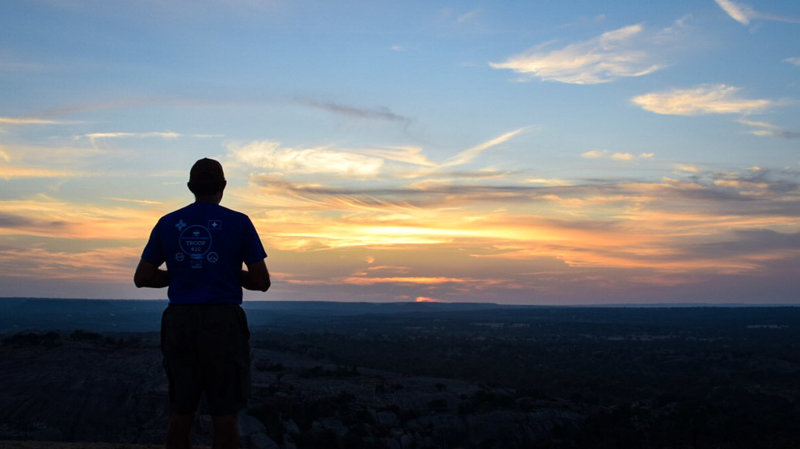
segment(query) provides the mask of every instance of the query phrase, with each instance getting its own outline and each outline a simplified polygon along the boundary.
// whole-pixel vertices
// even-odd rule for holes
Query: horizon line
[[[249,303],[298,303],[361,304],[381,305],[404,304],[422,304],[422,308],[431,305],[479,305],[508,308],[689,308],[694,307],[701,308],[705,307],[710,308],[800,307],[800,303],[779,302],[767,303],[718,302],[668,302],[646,303],[637,302],[625,303],[594,304],[590,303],[568,304],[526,304],[483,302],[449,301],[425,301],[421,302],[413,301],[348,301],[326,300],[253,300],[242,300],[242,304]],[[9,300],[40,300],[63,301],[121,301],[168,302],[166,298],[155,299],[151,298],[83,298],[59,297],[10,297],[0,296],[0,301]]]

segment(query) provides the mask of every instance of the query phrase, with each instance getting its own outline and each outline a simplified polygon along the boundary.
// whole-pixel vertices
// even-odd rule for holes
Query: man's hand
[[[242,287],[249,290],[266,291],[270,288],[271,283],[268,271],[264,260],[247,265],[248,270],[242,270],[241,275],[241,283]]]
[[[144,287],[159,288],[168,287],[170,279],[167,270],[161,270],[156,266],[149,262],[141,258],[134,275],[134,285],[139,288]]]

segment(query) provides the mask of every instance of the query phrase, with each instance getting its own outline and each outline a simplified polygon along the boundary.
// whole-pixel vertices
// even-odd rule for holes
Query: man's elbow
[[[157,267],[143,259],[141,259],[134,273],[133,279],[134,285],[138,288],[153,286],[155,278],[158,272]]]
[[[243,285],[245,289],[264,292],[266,292],[271,286],[270,274],[262,260],[261,262],[247,265],[247,270],[242,272],[243,278]]]
[[[261,280],[256,287],[256,289],[260,291],[265,292],[270,288],[271,284],[271,282],[269,278],[265,278]]]
[[[133,280],[135,287],[140,288],[145,287],[145,282],[141,275],[138,274],[138,273],[134,275]]]

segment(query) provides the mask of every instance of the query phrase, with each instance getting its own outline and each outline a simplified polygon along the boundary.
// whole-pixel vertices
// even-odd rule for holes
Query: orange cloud
[[[133,271],[141,253],[141,248],[133,247],[119,247],[117,248],[103,248],[72,252],[47,250],[43,248],[11,249],[0,250],[0,266],[4,276],[40,279],[68,279],[92,281],[104,280],[109,281],[132,282]]]
[[[355,285],[368,285],[389,283],[404,284],[433,285],[448,283],[461,283],[468,282],[468,280],[459,278],[447,277],[414,277],[410,276],[406,277],[378,277],[374,278],[364,277],[350,277],[343,279],[344,283]]]
[[[22,235],[60,239],[104,239],[120,241],[141,240],[143,243],[162,212],[149,208],[105,207],[98,205],[72,203],[39,194],[36,198],[27,200],[0,201],[0,214],[15,218],[8,223],[0,222],[0,236]]]
[[[489,189],[476,186],[451,189],[444,179],[436,183],[415,183],[415,190],[391,189],[339,189],[320,186],[303,190],[285,183],[271,186],[273,195],[257,197],[278,206],[261,203],[267,214],[255,220],[275,248],[296,252],[348,249],[352,251],[396,250],[400,261],[367,268],[359,267],[357,275],[333,277],[351,285],[375,285],[384,284],[441,286],[494,285],[509,288],[516,284],[531,288],[514,273],[489,279],[464,271],[467,261],[454,261],[452,270],[434,266],[434,271],[418,269],[421,260],[435,260],[449,248],[459,248],[474,260],[489,258],[519,262],[548,259],[562,264],[563,269],[647,270],[653,273],[756,273],[767,261],[791,258],[796,254],[779,247],[759,248],[753,246],[725,255],[722,243],[706,254],[690,249],[725,241],[736,242],[743,238],[736,232],[766,230],[791,234],[800,230],[800,220],[792,214],[781,214],[799,200],[798,194],[786,189],[793,181],[780,181],[781,189],[774,188],[765,170],[710,175],[695,168],[687,180],[667,178],[659,181],[590,185],[563,183]],[[406,271],[387,273],[371,278],[367,276],[392,265],[406,267]],[[426,201],[434,199],[428,207],[408,201],[417,192],[424,193]],[[758,195],[760,202],[741,201]]]
[[[418,296],[415,301],[416,302],[418,303],[423,302],[446,302],[444,300],[423,296]]]

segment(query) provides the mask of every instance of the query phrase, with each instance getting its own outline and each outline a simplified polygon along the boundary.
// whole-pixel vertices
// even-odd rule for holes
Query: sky
[[[697,303],[800,304],[800,3],[794,0],[568,1],[506,1],[502,2],[247,0],[24,0],[0,2],[0,297],[166,298],[166,290],[135,289],[131,277],[156,219],[194,200],[186,187],[189,168],[198,158],[211,157],[222,162],[229,183],[222,204],[250,215],[265,245],[274,287],[267,293],[248,293],[247,299],[284,300],[488,302],[531,305]]]

